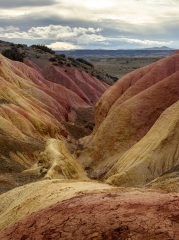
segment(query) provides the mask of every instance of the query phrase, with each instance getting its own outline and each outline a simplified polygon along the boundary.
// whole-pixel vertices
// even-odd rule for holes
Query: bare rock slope
[[[44,152],[46,141],[51,138],[61,140],[65,143],[69,141],[73,141],[73,138],[66,127],[65,123],[73,123],[77,116],[76,112],[80,112],[80,109],[93,109],[96,102],[108,86],[94,77],[77,69],[72,69],[71,67],[63,66],[53,66],[52,62],[46,61],[43,69],[28,59],[24,59],[24,63],[16,61],[11,61],[0,54],[0,143],[0,172],[7,173],[19,172],[30,167],[37,162],[40,152]],[[1,181],[9,181],[4,174]],[[72,72],[70,76],[68,71]],[[87,91],[89,86],[90,91]]]
[[[179,150],[178,146],[179,136],[179,101],[178,101],[170,107],[165,110],[158,119],[146,135],[137,143],[130,148],[113,167],[107,174],[108,179],[107,182],[122,186],[135,186],[142,187],[151,181],[160,176],[169,170],[175,165],[179,164]]]
[[[171,135],[177,137],[177,126],[178,116],[174,114],[179,98],[179,52],[176,53],[155,63],[128,74],[122,78],[106,91],[97,103],[96,118],[96,125],[93,133],[89,136],[81,140],[84,150],[77,152],[78,159],[89,172],[89,175],[94,178],[106,178],[114,174],[124,174],[128,175],[127,168],[132,168],[134,162],[136,165],[134,152],[141,156],[138,146],[140,145],[144,156],[146,151],[150,151],[151,159],[155,159],[157,155],[156,156],[153,150],[160,145],[162,149],[161,155],[159,159],[153,160],[147,162],[146,159],[149,154],[144,157],[138,158],[140,162],[136,167],[138,170],[137,174],[145,175],[144,169],[138,165],[143,163],[151,172],[151,174],[144,176],[145,180],[139,184],[136,183],[137,186],[142,185],[168,170],[179,161],[177,155],[172,151],[177,151],[177,144],[175,148],[172,141]],[[167,150],[163,147],[165,139],[168,139],[169,144],[173,146],[171,151],[167,153],[166,157],[168,161],[161,160]],[[171,108],[161,119],[157,126],[152,130],[151,128],[163,112],[170,107]],[[135,185],[134,182],[128,182],[129,187]],[[150,128],[153,133],[153,138],[149,131]],[[162,135],[157,134],[157,128]],[[129,178],[133,177],[130,171]],[[121,168],[114,167],[115,164]],[[115,168],[107,173],[113,167]],[[156,138],[152,143],[152,139]],[[167,115],[169,119],[167,120]]]

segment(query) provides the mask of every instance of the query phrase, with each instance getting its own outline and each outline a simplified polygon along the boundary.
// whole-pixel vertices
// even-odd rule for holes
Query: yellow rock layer
[[[24,172],[29,173],[33,173],[39,175],[45,176],[45,178],[56,179],[71,179],[88,180],[88,179],[85,172],[82,167],[79,163],[70,153],[62,141],[54,139],[49,139],[46,143],[45,151],[40,153],[37,163],[35,164],[29,169]]]
[[[12,161],[16,161],[26,167],[31,166],[35,159],[33,156],[35,151],[44,149],[44,144],[48,138],[63,138],[62,134],[66,134],[62,125],[59,121],[59,109],[56,105],[60,106],[51,96],[40,90],[36,84],[29,78],[33,77],[39,79],[43,78],[38,72],[23,63],[11,61],[0,54],[0,129],[1,133],[0,138],[0,146],[1,154],[5,156],[9,156]],[[27,152],[32,153],[30,158]]]
[[[148,188],[153,189],[164,190],[170,192],[179,192],[179,176],[178,171],[174,171],[169,173],[163,175],[163,176],[157,178],[145,186]]]
[[[158,177],[179,163],[179,145],[178,147],[179,139],[179,101],[164,111],[147,134],[137,143],[121,157],[111,170],[107,173],[106,178],[108,178],[106,182],[112,184],[119,186],[123,186],[127,187],[132,186],[143,187],[149,182]]]

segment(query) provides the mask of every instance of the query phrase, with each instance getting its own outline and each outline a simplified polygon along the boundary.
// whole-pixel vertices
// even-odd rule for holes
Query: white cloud
[[[89,46],[104,47],[104,48],[108,47],[113,49],[117,48],[114,46],[127,46],[131,47],[132,45],[136,47],[143,47],[164,46],[162,45],[168,46],[172,46],[173,41],[164,41],[145,39],[146,40],[136,38],[121,36],[111,38],[107,36],[104,37],[102,34],[102,28],[97,28],[95,29],[90,27],[90,28],[75,27],[56,25],[51,25],[43,27],[31,27],[26,33],[25,31],[21,32],[18,27],[10,26],[4,28],[0,27],[0,36],[4,37],[20,39],[40,40],[47,41],[51,41],[52,43],[47,45],[51,48],[56,50],[61,49],[72,49],[85,48],[89,48]]]
[[[15,32],[21,30],[17,27],[12,26],[8,26],[4,28],[0,27],[0,33],[10,33]]]
[[[90,27],[91,28],[84,28],[78,27],[72,28],[68,26],[54,25],[48,25],[50,26],[40,27],[33,27],[26,32],[20,32],[18,28],[11,26],[4,28],[6,29],[0,28],[0,36],[11,38],[19,38],[30,39],[35,40],[33,39],[53,40],[57,40],[60,42],[68,42],[80,44],[85,44],[97,42],[102,42],[106,40],[103,36],[99,34],[99,33],[103,30],[99,28],[95,29]]]
[[[53,43],[49,44],[51,45],[46,45],[50,48],[56,50],[65,50],[78,49],[79,47],[74,45],[74,44],[63,42],[57,42]]]
[[[120,41],[124,41],[130,43],[135,43],[148,46],[158,46],[167,45],[167,46],[172,44],[174,42],[170,41],[169,42],[163,41],[157,41],[147,40],[133,39],[122,37],[119,38]]]
[[[17,27],[11,26],[7,26],[5,29],[6,32],[15,32],[21,30]]]

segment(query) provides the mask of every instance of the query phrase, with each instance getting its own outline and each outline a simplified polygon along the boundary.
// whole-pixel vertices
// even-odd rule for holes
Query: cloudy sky
[[[36,44],[45,44],[54,49],[127,49],[165,46],[179,49],[179,0],[69,0],[0,0],[0,39],[16,43],[21,43],[29,45]]]

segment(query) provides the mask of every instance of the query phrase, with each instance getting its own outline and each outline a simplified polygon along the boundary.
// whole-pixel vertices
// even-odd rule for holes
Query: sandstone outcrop
[[[34,174],[40,176],[40,175],[50,179],[71,179],[84,180],[88,180],[86,173],[82,167],[79,163],[70,153],[62,141],[54,139],[50,139],[46,142],[46,146],[44,151],[40,153],[38,157],[38,161],[30,168],[29,169],[24,171],[25,173],[29,173]]]
[[[9,225],[23,218],[32,213],[61,201],[72,198],[76,196],[81,196],[84,194],[91,193],[104,192],[114,188],[109,185],[95,182],[81,182],[73,180],[43,180],[43,181],[32,183],[19,187],[0,195],[0,231]]]
[[[89,194],[85,196],[80,196],[61,202],[54,204],[28,216],[8,227],[0,233],[0,239],[4,240],[11,239],[35,239],[39,240],[46,239],[101,239],[128,239],[135,240],[148,239],[165,240],[170,239],[177,240],[179,237],[178,225],[179,217],[178,213],[179,201],[179,194],[168,194],[136,190],[131,191],[121,190],[114,193]]]
[[[90,176],[94,178],[103,178],[108,171],[113,167],[115,163],[120,162],[120,158],[134,145],[144,137],[162,113],[169,107],[179,100],[179,91],[178,87],[179,81],[179,52],[178,54],[172,55],[146,67],[140,69],[128,74],[106,91],[97,104],[96,119],[96,127],[91,135],[81,140],[84,150],[77,152],[78,159],[88,171]],[[169,168],[174,163],[173,160]],[[131,163],[133,158],[131,154]],[[165,166],[163,170],[167,170]]]

